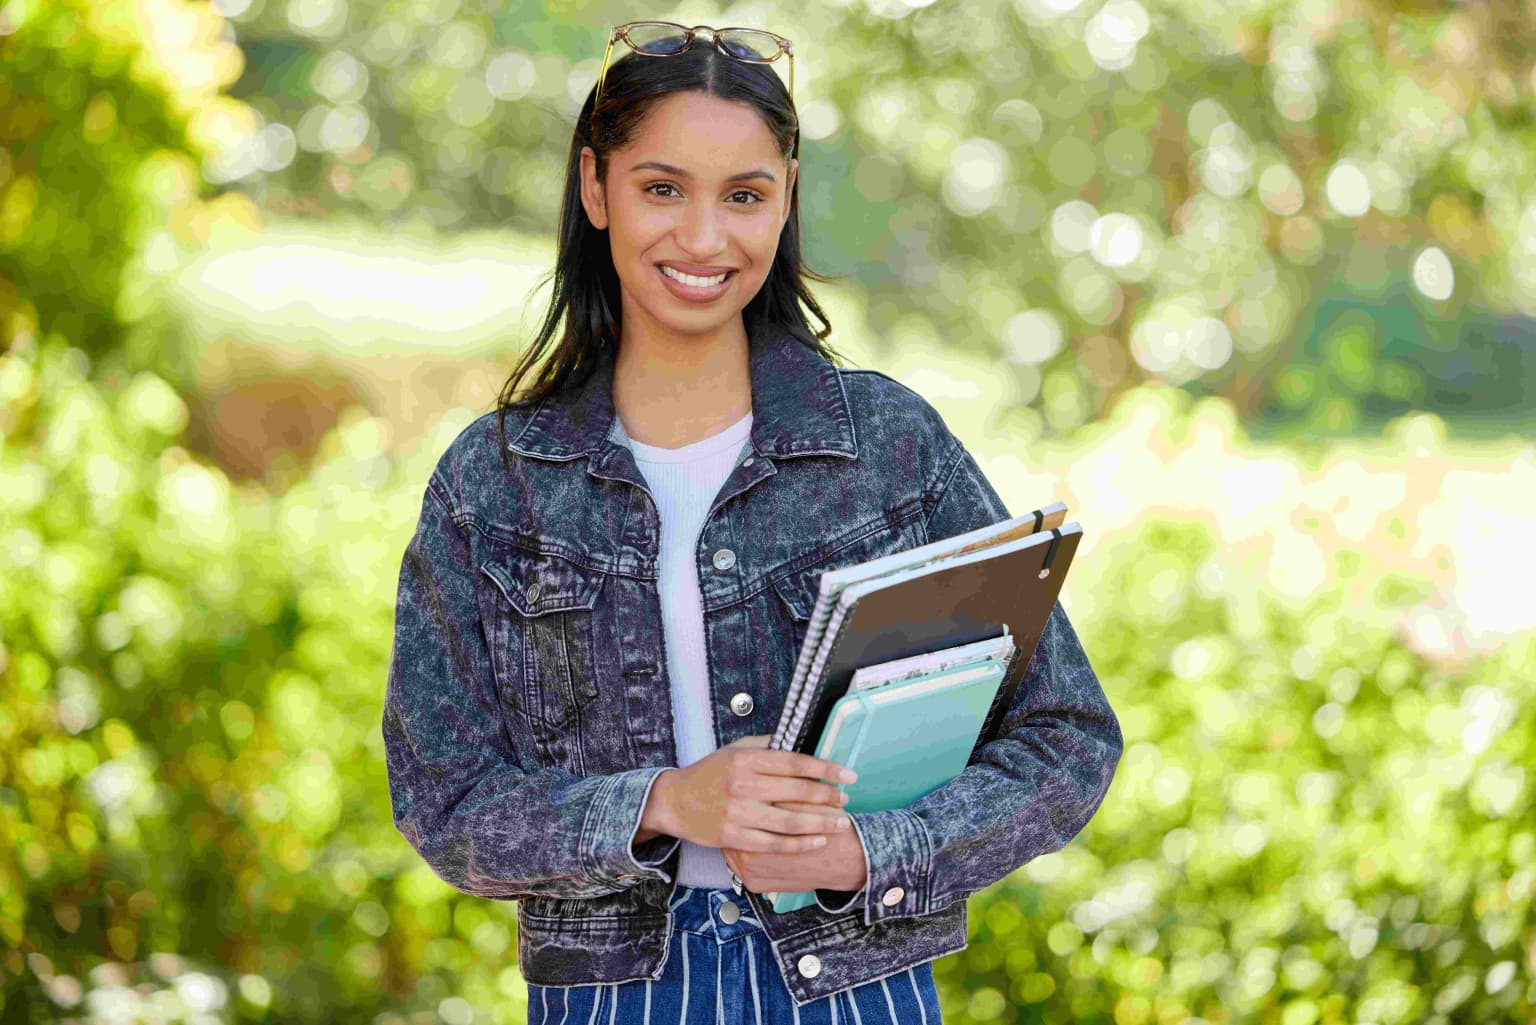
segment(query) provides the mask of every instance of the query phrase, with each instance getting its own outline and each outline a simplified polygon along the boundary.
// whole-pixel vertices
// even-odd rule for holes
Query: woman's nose
[[[724,246],[724,231],[719,212],[709,203],[691,203],[686,205],[681,214],[682,219],[676,231],[680,247],[701,262],[706,262],[708,257],[719,252]]]

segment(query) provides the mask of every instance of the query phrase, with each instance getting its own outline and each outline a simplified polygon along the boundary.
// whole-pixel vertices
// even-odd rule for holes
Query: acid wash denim
[[[475,420],[452,441],[427,481],[419,523],[402,559],[382,727],[395,826],[439,876],[462,893],[517,902],[518,958],[525,979],[544,986],[659,979],[671,932],[677,837],[632,843],[656,776],[676,763],[658,586],[659,513],[628,448],[611,440],[613,357],[605,356],[582,383],[508,416],[503,450],[495,410]],[[785,334],[749,343],[753,420],[749,445],[720,489],[695,545],[718,744],[774,732],[823,572],[999,522],[1010,514],[965,447],[920,395],[876,370],[839,368]],[[817,890],[817,905],[780,915],[758,894],[745,892],[797,1004],[893,974],[967,946],[966,898],[1072,839],[1098,810],[1124,747],[1118,721],[1063,609],[1056,606],[998,737],[957,778],[901,809],[851,815],[867,856],[868,885],[856,893]],[[738,692],[754,699],[744,717],[729,707]]]

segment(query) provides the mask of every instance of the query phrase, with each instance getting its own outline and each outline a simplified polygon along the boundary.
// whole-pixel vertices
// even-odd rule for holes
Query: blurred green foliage
[[[280,495],[232,482],[179,445],[187,409],[172,389],[148,373],[93,385],[84,355],[57,339],[0,356],[0,830],[0,934],[9,948],[0,1020],[38,1022],[142,999],[126,988],[141,984],[196,1021],[403,1022],[420,1010],[456,1023],[521,1021],[513,905],[461,895],[436,878],[392,828],[377,720],[391,637],[393,584],[432,464],[463,422],[449,418],[409,457],[389,458],[382,422],[350,410],[307,479]],[[1528,636],[1458,669],[1427,665],[1366,615],[1422,597],[1411,576],[1359,580],[1341,551],[1334,583],[1300,606],[1276,600],[1259,578],[1234,579],[1205,527],[1156,521],[1111,554],[1099,587],[1123,597],[1078,622],[1128,738],[1124,762],[1098,816],[1074,842],[972,899],[973,947],[937,964],[949,1021],[1176,1023],[1251,1020],[1293,1024],[1527,1021],[1536,1006],[1536,845],[1529,766],[1536,760],[1536,641]]]
[[[447,968],[423,950],[448,931],[448,896],[403,855],[392,826],[383,778],[378,702],[391,637],[394,582],[427,467],[411,464],[412,496],[397,468],[383,459],[373,421],[329,438],[332,462],[278,498],[232,484],[174,443],[186,425],[187,407],[163,381],[144,372],[102,389],[82,377],[88,363],[81,351],[56,344],[37,362],[30,342],[0,358],[0,767],[0,935],[15,954],[7,960],[7,1003],[51,975],[55,998],[79,991],[55,972],[80,978],[103,960],[131,963],[159,950],[229,974],[245,1019],[275,1000],[285,1020],[330,1021],[339,1009],[382,1009],[404,999],[422,967]]]
[[[1364,610],[1411,606],[1422,585],[1400,574],[1361,579],[1347,550],[1333,554],[1338,581],[1307,602],[1282,604],[1266,596],[1262,579],[1237,579],[1203,526],[1155,521],[1123,541],[1098,587],[1124,599],[1100,604],[1082,631],[1126,733],[1126,753],[1107,800],[1078,843],[1030,863],[971,902],[973,947],[935,966],[946,987],[945,1021],[1145,1024],[1195,1021],[1333,1025],[1361,1022],[1528,1022],[1536,1011],[1536,822],[1530,770],[1536,759],[1536,639],[1527,635],[1479,662],[1454,669],[1426,666],[1383,626],[1362,624]]]
[[[636,13],[617,4],[448,0],[0,0],[0,1021],[520,1022],[513,906],[460,895],[437,879],[392,829],[378,727],[398,563],[433,462],[464,421],[449,417],[400,458],[383,422],[348,409],[308,475],[284,490],[235,482],[190,449],[188,369],[156,346],[162,288],[184,251],[269,217],[359,215],[409,235],[506,225],[548,234],[574,107],[595,77],[604,31]],[[1528,393],[1535,229],[1530,11],[1509,6],[1033,0],[964,6],[872,1],[775,6],[768,26],[798,39],[806,218],[816,262],[869,288],[869,322],[891,365],[966,346],[993,357],[1020,408],[1056,432],[1094,421],[1115,397],[1143,379],[1169,379],[1310,434],[1355,431],[1405,405],[1506,416]],[[1313,1024],[1531,1021],[1536,1000],[1536,832],[1531,825],[1536,649],[1528,636],[1464,666],[1421,661],[1370,614],[1425,598],[1424,580],[1405,574],[1366,578],[1338,551],[1329,586],[1298,606],[1222,571],[1224,553],[1202,526],[1157,521],[1105,563],[1109,601],[1077,622],[1124,725],[1128,746],[1116,784],[1083,836],[972,900],[973,947],[938,963],[948,1021]],[[756,23],[756,7],[681,19]]]
[[[166,260],[173,222],[195,219],[209,185],[199,177],[196,160],[236,135],[243,107],[220,92],[241,71],[242,54],[232,42],[218,38],[223,22],[209,6],[177,0],[12,0],[0,6],[0,348],[9,343],[22,320],[62,334],[91,355],[108,352],[122,342],[122,323],[140,317],[154,298],[154,269]]]
[[[1298,326],[1292,357],[1272,375],[1273,404],[1264,414],[1249,421],[1256,437],[1308,438],[1354,436],[1380,430],[1386,422],[1410,410],[1436,410],[1453,423],[1461,436],[1533,436],[1536,426],[1536,320],[1518,315],[1500,315],[1468,305],[1445,317],[1427,317],[1409,294],[1410,286],[1400,284],[1375,301],[1331,286],[1316,296]],[[1199,382],[1195,390],[1212,393],[1214,382]]]
[[[1054,432],[1094,420],[1129,386],[1160,378],[1229,397],[1248,418],[1267,416],[1305,432],[1414,408],[1405,395],[1438,396],[1412,380],[1439,365],[1395,358],[1379,389],[1323,372],[1304,387],[1276,372],[1297,356],[1298,324],[1331,286],[1412,312],[1414,346],[1435,345],[1433,322],[1459,322],[1463,306],[1536,314],[1536,12],[1516,5],[1252,0],[1246,2],[1022,0],[959,4],[887,0],[661,7],[535,0],[307,0],[287,4],[220,0],[251,60],[233,92],[252,103],[262,127],[213,166],[214,179],[247,192],[274,215],[355,214],[423,234],[493,225],[552,235],[574,116],[596,76],[610,26],[637,17],[770,27],[797,40],[796,101],[802,120],[801,202],[811,262],[869,289],[871,328],[888,348],[964,348],[993,356],[1017,406],[1036,406]],[[1450,385],[1472,403],[1440,411],[1527,418],[1528,404],[1473,368]],[[1528,375],[1536,374],[1536,351],[1493,337]]]

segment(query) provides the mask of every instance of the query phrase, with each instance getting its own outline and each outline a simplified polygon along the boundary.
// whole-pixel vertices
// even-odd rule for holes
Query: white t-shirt
[[[629,446],[657,504],[660,518],[659,591],[678,765],[683,768],[718,748],[709,684],[703,616],[695,557],[696,542],[711,504],[749,443],[752,414],[748,414],[717,434],[678,448],[659,448],[630,439],[616,417],[612,439]],[[720,849],[681,840],[678,883],[702,887],[731,887],[734,881]]]

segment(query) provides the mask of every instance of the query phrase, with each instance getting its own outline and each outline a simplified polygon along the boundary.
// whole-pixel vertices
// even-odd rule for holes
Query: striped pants
[[[772,957],[770,942],[746,902],[731,889],[676,886],[672,900],[674,926],[662,977],[607,984],[544,986],[528,983],[528,1025],[810,1025],[942,1025],[931,962],[796,1007]],[[741,915],[719,914],[725,903],[735,904]]]

